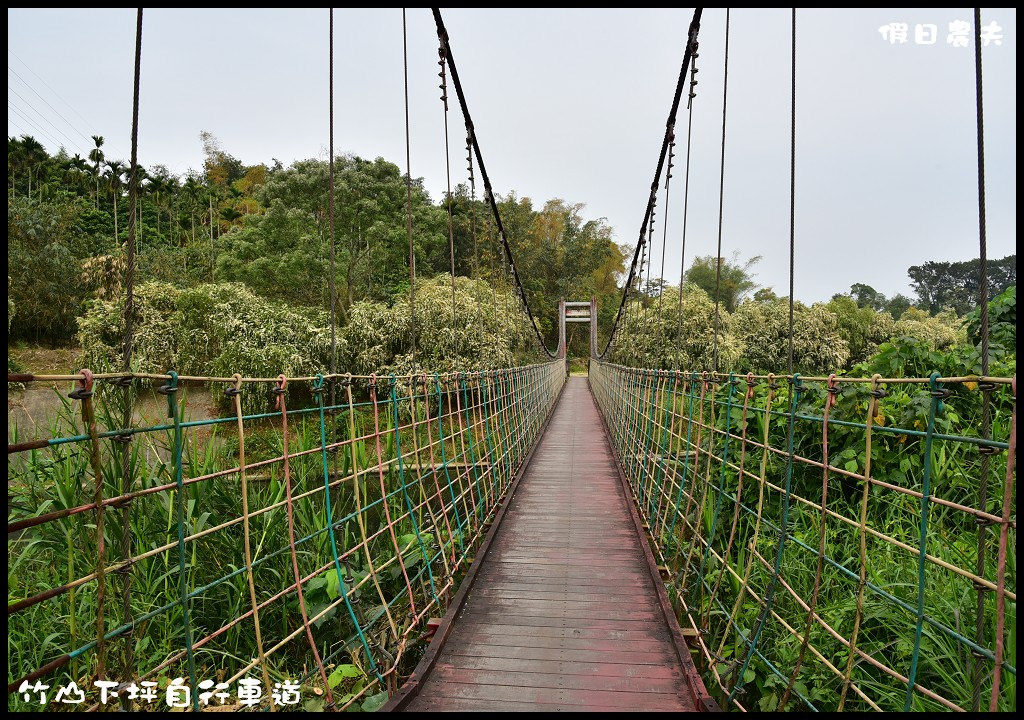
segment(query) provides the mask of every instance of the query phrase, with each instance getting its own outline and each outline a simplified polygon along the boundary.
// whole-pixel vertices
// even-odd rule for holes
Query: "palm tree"
[[[192,235],[192,242],[196,243],[195,211],[199,203],[202,190],[201,186],[194,175],[189,175],[186,180],[183,187],[183,193],[190,212]]]
[[[87,177],[91,169],[86,159],[82,158],[80,154],[75,154],[72,158],[68,159],[64,165],[66,173],[66,180],[76,188],[76,191],[81,191],[83,186],[83,178]]]
[[[31,199],[32,189],[32,168],[47,159],[48,155],[43,145],[31,136],[25,135],[21,141],[21,149],[24,155],[26,163],[28,167],[28,195]]]
[[[119,161],[109,161],[107,164],[107,172],[105,173],[113,195],[114,225],[114,238],[115,244],[119,243],[117,202],[121,187],[123,186],[125,167],[123,163]]]
[[[96,181],[95,202],[98,210],[99,207],[100,164],[104,162],[105,157],[100,147],[104,144],[104,137],[92,135],[92,139],[95,144],[95,148],[89,152],[88,159],[94,162],[94,170]]]
[[[160,233],[160,214],[163,206],[164,194],[169,187],[169,183],[158,176],[150,179],[147,190],[151,197],[156,211],[156,229],[158,237]]]
[[[136,209],[136,220],[137,234],[136,239],[137,247],[141,247],[142,243],[142,226],[144,198],[146,194],[151,193],[150,183],[153,180],[143,166],[137,165],[136,170],[137,174],[136,183],[137,202]]]

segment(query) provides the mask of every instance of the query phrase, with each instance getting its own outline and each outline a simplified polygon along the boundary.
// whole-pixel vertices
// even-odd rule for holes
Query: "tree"
[[[735,252],[730,260],[710,256],[696,257],[685,276],[685,280],[703,289],[713,300],[717,298],[728,312],[734,312],[743,298],[758,286],[750,270],[763,258],[757,255],[744,262],[740,262],[739,253]],[[719,264],[721,268],[718,279],[718,268]]]
[[[975,259],[962,262],[946,262],[930,261],[908,269],[912,287],[917,294],[919,306],[934,315],[945,308],[950,308],[962,315],[976,308],[979,298],[980,260]],[[989,298],[996,297],[1016,282],[1016,254],[988,262]]]
[[[93,237],[83,234],[81,220],[85,211],[92,211],[90,202],[77,198],[43,202],[22,196],[14,196],[8,202],[8,294],[17,307],[17,315],[9,325],[11,338],[54,339],[66,340],[74,333],[76,315],[91,288],[81,266],[82,259],[99,254],[100,248]]]
[[[100,166],[105,160],[105,156],[101,149],[104,143],[104,137],[94,135],[91,136],[95,146],[89,153],[89,160],[93,161],[96,186],[94,196],[97,210],[99,207],[100,173]]]
[[[858,308],[869,308],[879,311],[885,309],[887,301],[885,295],[877,291],[869,285],[858,283],[851,284],[850,295],[855,301]]]
[[[118,223],[118,213],[117,206],[121,188],[123,184],[125,168],[124,164],[119,161],[109,161],[107,164],[107,170],[106,174],[113,198],[114,228],[114,239],[115,243],[119,242]]]
[[[864,361],[876,352],[880,344],[890,339],[894,333],[894,319],[888,312],[879,312],[869,306],[859,307],[854,298],[843,294],[837,294],[825,306],[836,317],[839,331],[849,348],[848,366]]]
[[[20,145],[20,149],[24,164],[27,170],[28,177],[27,190],[28,197],[32,197],[32,176],[33,170],[38,168],[42,162],[48,159],[48,155],[43,145],[31,136],[25,135],[21,137]]]
[[[305,305],[323,305],[328,284],[328,166],[322,160],[305,160],[269,174],[257,197],[266,213],[247,217],[245,224],[234,228],[222,237],[217,262],[217,278],[244,282],[262,295]],[[372,162],[351,156],[337,157],[335,179],[336,272],[343,313],[353,303],[365,297],[385,301],[408,289],[408,242],[406,230],[406,183],[398,167],[380,158]],[[429,276],[445,269],[448,263],[436,261],[447,256],[433,251],[448,244],[442,209],[432,204],[420,179],[413,182],[413,231],[419,275]]]
[[[908,297],[900,293],[898,293],[887,300],[884,309],[894,318],[898,318],[902,316],[905,311],[913,305],[913,301]]]
[[[702,289],[692,284],[684,284],[681,291],[676,287],[666,288],[662,303],[654,303],[649,306],[637,305],[623,317],[612,351],[612,362],[636,367],[681,369],[687,371],[712,370],[714,351],[714,303]],[[719,367],[728,369],[734,366],[742,350],[742,345],[731,332],[731,320],[729,312],[719,312],[720,327],[718,341]]]

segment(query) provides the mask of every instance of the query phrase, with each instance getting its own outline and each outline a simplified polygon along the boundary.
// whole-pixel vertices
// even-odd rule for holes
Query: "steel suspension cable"
[[[679,75],[666,125],[666,129],[647,205],[639,234],[638,244],[634,252],[628,276],[624,285],[623,293],[606,346],[597,357],[601,359],[606,356],[613,342],[621,320],[633,282],[636,276],[638,263],[648,231],[648,227],[668,150],[671,129],[674,125],[693,50],[696,43],[703,8],[696,8],[688,30],[688,38]]]
[[[450,46],[449,40],[439,8],[432,8],[439,40],[446,56],[453,84],[455,88],[465,120],[471,144],[476,158],[484,188],[485,196],[490,206],[497,228],[498,235],[510,268],[516,288],[527,314],[539,345],[549,357],[555,358],[556,354],[547,349],[528,302],[505,231],[486,169],[464,93]]]

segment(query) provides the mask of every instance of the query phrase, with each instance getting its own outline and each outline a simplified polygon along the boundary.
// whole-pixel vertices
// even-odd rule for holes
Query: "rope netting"
[[[993,710],[1015,710],[1015,379],[975,377],[883,378],[764,376],[634,369],[592,361],[589,379],[682,624],[696,639],[708,688],[716,688],[723,706],[768,710],[968,710],[979,703]],[[954,434],[979,409],[983,392],[991,395],[992,437]],[[980,547],[989,560],[975,565]]]
[[[428,620],[443,613],[502,499],[543,427],[564,382],[564,363],[556,361],[511,369],[463,373],[357,377],[342,375],[290,378],[199,378],[146,374],[18,375],[8,380],[27,383],[75,383],[60,419],[26,437],[23,428],[9,429],[8,597],[9,709],[40,708],[39,698],[73,682],[89,691],[85,706],[98,707],[93,681],[107,681],[112,692],[132,698],[129,709],[168,708],[135,700],[149,686],[188,685],[193,709],[223,705],[240,681],[262,680],[263,700],[241,705],[266,707],[285,683],[298,684],[308,708],[379,707],[413,665],[428,636]],[[167,421],[123,426],[107,405],[125,385],[166,396]],[[112,509],[130,507],[133,554],[118,558],[123,528],[108,517]],[[122,493],[120,454],[129,449],[135,486]],[[127,607],[112,601],[113,577],[132,586]]]

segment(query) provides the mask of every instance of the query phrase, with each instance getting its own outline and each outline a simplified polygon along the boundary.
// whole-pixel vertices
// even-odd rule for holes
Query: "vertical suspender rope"
[[[134,67],[129,191],[128,236],[126,246],[124,329],[124,339],[122,365],[126,373],[131,371],[134,340],[134,290],[136,255],[139,177],[138,166],[138,129],[143,9],[138,7],[137,16]],[[124,669],[129,675],[133,674],[134,656],[131,592],[132,570],[130,560],[132,556],[132,532],[130,516],[131,503],[125,503],[121,510],[122,527],[121,548],[122,558],[128,563],[121,578],[122,586],[122,606],[123,620],[132,626],[125,635],[125,648]],[[132,490],[133,480],[129,434],[118,444],[121,463],[121,493],[126,494]],[[131,378],[124,378],[122,399],[124,416],[122,427],[130,427],[133,413],[133,395]],[[121,698],[122,708],[127,709],[128,703],[127,698]]]
[[[407,218],[407,233],[409,249],[409,262],[410,294],[409,298],[410,314],[410,334],[412,365],[412,372],[415,373],[417,365],[416,350],[415,293],[415,259],[412,223],[412,190],[409,107],[408,82],[408,58],[406,16],[406,11],[403,7],[402,14],[402,28],[403,50],[405,126],[405,136],[407,168],[406,176],[407,204],[406,208]]]
[[[476,217],[475,190],[475,181],[472,170],[472,152],[467,133],[467,156],[470,186],[470,200],[469,207],[474,260],[474,268],[473,272],[476,321],[478,329],[480,349],[478,349],[477,368],[483,367],[481,354],[484,346],[484,336],[483,319],[481,311],[482,302],[478,295],[480,275],[479,255]]]
[[[136,208],[138,192],[138,165],[137,158],[139,101],[143,8],[138,8],[137,14],[132,121],[129,190],[128,236],[125,259],[125,302],[124,311],[125,323],[122,364],[126,372],[130,370],[133,351],[134,329],[134,289],[136,257],[135,247],[136,235]]]
[[[982,59],[980,33],[980,8],[974,8],[974,52],[977,131],[979,247],[979,292],[981,375],[987,377],[989,368],[989,334],[987,254],[985,192],[983,94]],[[990,455],[987,447],[981,446],[980,450],[980,474],[978,508],[986,510],[990,469]],[[988,440],[991,434],[991,383],[985,382],[978,385],[982,393],[982,412],[980,437]],[[985,624],[985,594],[987,589],[976,583],[977,597],[976,628],[975,642],[980,646],[984,646]],[[977,577],[985,577],[986,551],[988,536],[988,525],[980,522],[977,526]],[[973,686],[972,699],[972,710],[976,712],[980,710],[982,675],[983,670],[980,658],[971,657]]]
[[[660,282],[658,308],[658,332],[659,344],[661,340],[661,332],[663,325],[662,311],[663,311],[665,285],[664,280],[665,256],[667,243],[668,216],[670,192],[670,183],[674,161],[676,143],[675,138],[675,129],[673,124],[671,132],[665,182],[665,220],[663,224],[663,230],[661,260],[659,275]],[[664,370],[668,365],[662,356],[660,367]]]
[[[721,152],[719,214],[718,221],[718,234],[716,258],[715,303],[714,334],[713,347],[712,370],[717,373],[718,369],[718,339],[720,327],[720,293],[722,238],[724,192],[724,171],[726,140],[727,97],[729,43],[730,11],[727,7],[726,15],[724,62]]]
[[[793,318],[794,300],[793,295],[795,262],[795,138],[796,72],[796,8],[791,11],[791,139],[790,218],[789,335],[788,372],[790,383],[790,391],[787,439],[786,472],[776,553],[770,581],[765,593],[763,606],[749,640],[744,659],[728,699],[732,701],[745,685],[743,676],[756,649],[764,626],[773,604],[775,591],[781,571],[781,562],[788,530],[788,518],[792,481],[794,452],[795,419],[798,400],[802,390],[799,375],[793,372]]]
[[[791,53],[792,57],[791,68],[791,151],[790,206],[789,289],[789,326],[787,372],[792,377],[794,373],[794,306],[795,254],[795,149],[796,131],[795,127],[796,109],[796,9],[793,7],[791,19]]]
[[[439,76],[441,80],[440,88],[442,93],[440,98],[443,104],[447,193],[448,238],[449,244],[452,310],[452,350],[453,370],[458,362],[458,355],[456,307],[455,263],[452,199],[448,118],[447,73],[446,68],[446,57],[443,44],[439,48],[439,59],[438,64],[440,68]]]
[[[334,94],[333,71],[334,42],[333,25],[333,8],[329,8],[329,194],[329,282],[330,304],[331,353],[330,370],[331,378],[330,403],[332,409],[336,402],[334,377],[337,373],[336,324],[336,290],[335,267],[335,191],[334,122]]]
[[[692,129],[692,115],[693,101],[695,97],[696,75],[698,71],[696,67],[696,61],[698,57],[698,43],[694,38],[691,60],[691,73],[690,88],[688,96],[688,110],[687,133],[686,158],[684,186],[684,203],[682,224],[680,270],[679,291],[677,311],[677,323],[675,345],[675,369],[681,369],[680,356],[680,346],[682,334],[683,290],[685,275],[685,251],[688,215],[688,195],[690,168]]]
[[[657,198],[655,194],[655,200],[652,205],[651,220],[648,229],[648,240],[645,255],[645,259],[647,266],[647,276],[646,287],[642,292],[649,296],[651,289],[650,284],[651,272],[653,267],[654,255],[653,256],[654,229],[656,218],[656,204]],[[670,136],[673,131],[669,130]]]

